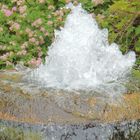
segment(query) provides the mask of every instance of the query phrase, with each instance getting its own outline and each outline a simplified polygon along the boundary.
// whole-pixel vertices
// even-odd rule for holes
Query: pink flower
[[[29,37],[33,37],[33,32],[29,32],[28,35]]]
[[[58,17],[57,20],[59,21],[63,21],[63,18],[62,17]]]
[[[42,19],[40,18],[36,20],[32,23],[32,26],[39,27],[42,23]]]
[[[20,6],[19,9],[19,11],[22,15],[26,10],[27,8],[25,4],[24,6]]]
[[[40,44],[44,44],[45,43],[44,40],[40,40],[39,43]]]
[[[54,10],[55,9],[53,5],[49,5],[48,8],[50,10]]]
[[[24,48],[28,47],[28,42],[24,42],[21,46],[21,49],[26,49]]]
[[[7,65],[11,65],[13,64],[9,61],[6,61],[6,65],[9,66]]]
[[[41,58],[38,58],[36,62],[36,66],[39,66],[41,64],[42,60]]]
[[[41,57],[43,54],[41,51],[38,53],[38,57]]]
[[[33,43],[37,40],[35,38],[31,38],[30,37],[29,42]]]
[[[42,28],[41,26],[40,31],[45,32],[45,28],[43,26]]]
[[[64,16],[64,14],[62,10],[60,10],[59,13],[60,16]]]
[[[23,50],[22,53],[22,55],[26,55],[27,51],[25,50]]]
[[[10,27],[9,30],[12,31],[13,29],[13,27]]]
[[[42,18],[41,20],[40,18],[36,20],[37,25],[38,24],[42,24]]]
[[[17,7],[15,5],[12,9],[12,11],[17,11]]]
[[[54,14],[56,16],[60,15],[59,14],[59,10],[56,10]]]
[[[3,61],[7,60],[8,56],[9,55],[5,54],[1,56],[0,55],[0,60],[4,60]]]
[[[100,14],[99,14],[96,16],[99,21],[103,21],[105,17],[104,15]]]
[[[7,57],[11,54],[9,52],[6,53]]]
[[[35,44],[38,45],[39,45],[39,41],[36,41]]]
[[[4,10],[4,12],[5,16],[9,17],[10,16],[14,13],[13,12],[9,10]]]
[[[31,65],[35,65],[36,64],[36,60],[34,58],[29,62]]]
[[[25,45],[21,45],[21,49],[25,49],[27,47]]]
[[[27,51],[25,50],[21,50],[23,51],[19,51],[17,54],[17,55],[22,56],[22,55],[26,55]]]
[[[54,23],[52,21],[48,21],[47,23],[48,25],[52,25]]]
[[[39,36],[40,42],[39,40],[39,44],[43,44],[44,42],[44,40],[42,36]]]
[[[46,31],[45,36],[48,36],[50,34],[47,32]]]
[[[19,30],[20,29],[20,25],[17,23],[15,23],[14,26],[16,30]]]
[[[42,60],[43,59],[39,58],[37,60],[34,58],[28,63],[31,65],[37,67],[41,64]]]
[[[94,19],[96,16],[93,12],[91,15]]]
[[[28,33],[30,33],[31,30],[28,28],[26,28],[25,32]]]
[[[51,18],[51,15],[48,15],[48,18]]]
[[[16,0],[17,5],[19,6],[24,4],[25,0]]]
[[[10,23],[11,25],[9,29],[12,31],[13,30],[19,30],[20,28],[20,24],[15,22]]]
[[[30,25],[35,26],[36,26],[36,23],[34,22]]]

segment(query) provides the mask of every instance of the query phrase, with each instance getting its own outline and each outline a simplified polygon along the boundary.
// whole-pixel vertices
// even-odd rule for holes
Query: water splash
[[[121,93],[125,92],[125,87],[121,84],[126,82],[130,73],[132,67],[135,62],[135,53],[132,51],[124,55],[120,52],[118,45],[114,43],[110,45],[108,42],[108,29],[100,29],[97,24],[96,20],[81,7],[81,5],[75,6],[77,7],[72,7],[72,11],[68,16],[64,27],[59,31],[55,31],[55,40],[49,48],[48,55],[46,58],[46,65],[41,64],[39,68],[35,69],[31,74],[31,79],[39,83],[39,84],[48,88],[70,90],[74,90],[93,91],[111,95],[112,96]]]

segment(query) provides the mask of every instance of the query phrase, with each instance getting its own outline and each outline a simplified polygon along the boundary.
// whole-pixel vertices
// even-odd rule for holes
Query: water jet
[[[29,77],[36,83],[42,86],[47,88],[77,91],[81,90],[86,92],[93,91],[98,93],[102,93],[107,95],[113,97],[122,93],[126,92],[126,88],[123,84],[127,81],[131,71],[136,59],[135,56],[135,52],[131,51],[124,55],[122,53],[119,49],[119,46],[115,43],[109,44],[108,39],[108,29],[100,29],[95,19],[82,8],[80,4],[78,6],[74,6],[69,4],[69,6],[72,10],[68,16],[64,27],[59,30],[55,31],[55,40],[49,48],[48,55],[46,58],[46,63],[41,65],[36,69],[32,71]]]

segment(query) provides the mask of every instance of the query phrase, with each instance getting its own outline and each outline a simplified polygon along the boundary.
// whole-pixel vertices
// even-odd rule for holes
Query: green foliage
[[[48,47],[51,43],[54,37],[54,29],[57,29],[64,24],[64,20],[69,10],[65,9],[65,8],[60,10],[59,7],[60,3],[62,6],[63,2],[59,2],[57,3],[52,0],[36,0],[38,1],[27,0],[22,2],[18,0],[13,1],[13,0],[8,2],[4,1],[0,2],[0,57],[0,69],[5,68],[10,68],[14,65],[12,64],[22,63],[28,66],[38,66],[44,58],[45,58]]]
[[[102,13],[102,17],[104,18],[101,18],[101,15],[97,15],[97,19],[100,24],[102,28],[108,28],[109,30],[109,39],[110,43],[113,42],[120,44],[120,48],[124,54],[131,50],[135,51],[137,55],[137,61],[136,63],[138,68],[140,64],[140,24],[140,4],[139,0],[116,0],[112,3],[114,4],[109,5],[109,8]]]

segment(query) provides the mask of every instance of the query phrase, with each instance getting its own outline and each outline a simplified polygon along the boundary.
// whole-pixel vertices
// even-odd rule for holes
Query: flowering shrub
[[[53,0],[52,2],[47,0],[36,0],[36,2],[34,2],[30,0],[5,0],[2,2],[0,2],[0,56],[0,68],[11,67],[14,65],[12,64],[23,63],[24,65],[31,66],[37,66],[41,63],[43,58],[46,56],[46,52],[48,47],[51,43],[53,39],[54,29],[58,28],[63,25],[63,22],[68,12],[68,10],[64,8],[56,8],[54,4],[53,6]]]
[[[102,28],[109,28],[109,38],[110,42],[116,42],[121,45],[121,49],[124,54],[130,50],[134,50],[137,55],[137,66],[140,66],[140,4],[139,0],[38,0],[34,1],[30,0],[3,0],[0,4],[0,65],[0,69],[5,68],[12,67],[14,64],[21,63],[28,66],[38,66],[44,59],[47,53],[48,46],[50,45],[53,40],[54,36],[54,29],[58,29],[61,26],[63,26],[66,17],[69,12],[69,10],[64,7],[66,3],[73,2],[74,4],[78,4],[78,2],[82,3],[83,7],[95,17]]]

